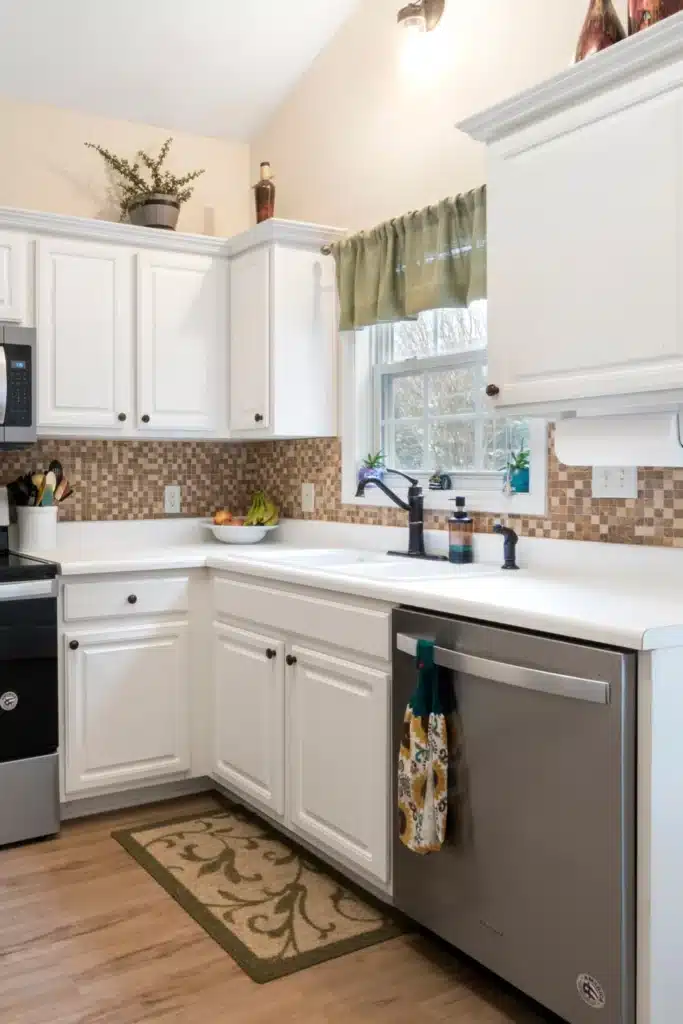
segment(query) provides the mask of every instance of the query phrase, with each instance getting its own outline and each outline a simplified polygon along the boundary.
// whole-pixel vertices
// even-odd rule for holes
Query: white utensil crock
[[[19,506],[17,510],[17,514],[19,534],[19,547],[21,551],[32,552],[52,550],[57,546],[57,506],[37,507],[27,507]]]

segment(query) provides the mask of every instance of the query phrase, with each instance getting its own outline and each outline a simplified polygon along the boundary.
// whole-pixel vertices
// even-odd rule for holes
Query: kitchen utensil
[[[49,471],[54,472],[56,479],[56,484],[59,485],[63,478],[63,467],[60,461],[55,459],[50,462],[48,469]]]
[[[50,470],[45,476],[45,481],[40,503],[44,507],[48,507],[53,505],[54,501],[54,495],[56,487],[56,476],[54,472]]]
[[[58,481],[57,486],[55,490],[54,499],[56,503],[61,502],[69,489],[68,479],[64,476],[62,476],[61,480]]]

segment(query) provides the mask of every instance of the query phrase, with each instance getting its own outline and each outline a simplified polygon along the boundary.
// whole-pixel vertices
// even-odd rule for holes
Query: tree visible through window
[[[409,472],[504,472],[511,452],[530,444],[527,421],[494,416],[490,413],[485,398],[487,375],[487,301],[482,300],[465,309],[444,309],[421,314],[417,319],[374,328],[375,445],[384,451],[387,465]]]

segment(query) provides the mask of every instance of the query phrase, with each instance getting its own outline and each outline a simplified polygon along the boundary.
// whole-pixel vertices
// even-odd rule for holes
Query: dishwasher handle
[[[499,683],[537,692],[604,705],[610,702],[610,684],[605,681],[576,677],[498,661],[440,647],[434,647],[434,661],[437,666]],[[398,651],[416,657],[418,637],[404,634],[396,634],[396,646]]]

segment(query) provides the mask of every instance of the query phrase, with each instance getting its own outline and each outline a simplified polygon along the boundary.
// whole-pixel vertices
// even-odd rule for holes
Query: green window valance
[[[412,318],[429,309],[468,306],[472,301],[486,297],[486,186],[477,189],[385,223],[334,244],[332,249],[336,262],[340,310],[340,330],[352,330],[380,323]]]

